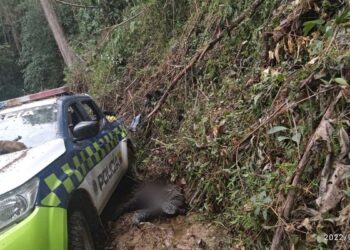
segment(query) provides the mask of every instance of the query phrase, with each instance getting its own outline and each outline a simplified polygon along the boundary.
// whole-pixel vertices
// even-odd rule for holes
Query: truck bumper
[[[17,250],[21,249],[32,250],[67,250],[68,246],[67,225],[67,211],[62,208],[58,208],[36,207],[34,211],[25,219],[2,232],[0,232],[0,250]]]

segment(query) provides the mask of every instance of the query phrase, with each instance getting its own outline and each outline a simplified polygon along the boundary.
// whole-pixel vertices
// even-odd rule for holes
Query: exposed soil
[[[179,249],[183,250],[192,249],[223,249],[225,244],[224,240],[225,236],[222,229],[212,223],[204,222],[200,222],[195,214],[191,213],[186,216],[178,216],[174,218],[167,218],[159,219],[153,222],[148,222],[138,226],[131,225],[131,214],[122,216],[119,220],[114,223],[111,223],[111,236],[113,240],[106,249],[131,250],[172,249]]]
[[[172,218],[160,218],[154,221],[144,223],[138,226],[132,225],[131,214],[124,215],[115,222],[111,222],[111,215],[115,209],[129,199],[137,184],[127,179],[124,179],[114,194],[102,215],[102,219],[108,231],[110,238],[104,250],[132,250],[171,249],[189,250],[200,249],[228,249],[225,247],[228,234],[224,228],[211,222],[201,220],[197,214],[191,212],[184,216],[179,216]]]

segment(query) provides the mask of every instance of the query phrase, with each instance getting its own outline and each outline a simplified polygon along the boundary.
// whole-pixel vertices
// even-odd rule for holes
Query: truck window
[[[42,105],[34,107],[28,108],[24,105],[22,109],[12,110],[5,110],[0,113],[0,140],[10,140],[8,141],[17,140],[25,144],[29,148],[38,146],[42,144],[47,141],[57,138],[58,125],[57,120],[57,108],[56,104],[51,104],[49,105]]]
[[[79,110],[76,105],[77,104],[73,104],[69,106],[68,109],[67,116],[68,114],[67,120],[68,118],[68,126],[71,134],[73,132],[73,128],[80,122],[83,121],[82,115],[81,114]]]
[[[95,121],[100,121],[102,118],[99,113],[94,104],[92,101],[82,101],[81,103],[88,116],[90,120]]]

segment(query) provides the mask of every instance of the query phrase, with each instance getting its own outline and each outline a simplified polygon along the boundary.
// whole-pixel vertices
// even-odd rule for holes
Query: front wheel
[[[69,250],[95,250],[95,247],[93,239],[89,225],[83,213],[78,211],[74,211],[69,217],[68,222],[68,238]]]

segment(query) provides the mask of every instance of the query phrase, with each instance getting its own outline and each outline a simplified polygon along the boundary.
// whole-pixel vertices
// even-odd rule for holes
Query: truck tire
[[[95,246],[89,225],[83,213],[79,211],[75,211],[69,216],[68,223],[68,249],[71,250],[96,250]]]

